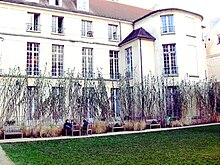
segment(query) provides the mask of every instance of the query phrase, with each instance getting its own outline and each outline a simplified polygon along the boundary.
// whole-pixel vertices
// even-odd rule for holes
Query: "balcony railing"
[[[118,80],[120,78],[120,74],[118,73],[112,74],[114,73],[110,73],[110,79],[113,80]]]
[[[170,67],[165,67],[164,70],[164,76],[173,77],[177,77],[178,75],[178,67],[174,66]]]
[[[119,35],[113,33],[113,35],[109,35],[109,41],[119,41]]]
[[[33,70],[27,70],[26,73],[27,71],[27,76],[32,76],[36,77],[41,75],[41,71],[40,70],[36,70],[32,71]]]
[[[88,73],[83,72],[81,76],[82,76],[82,78],[94,79],[95,77],[95,73],[93,72],[86,72]]]
[[[40,32],[41,30],[41,25],[37,24],[27,23],[26,26],[27,24],[26,30],[29,31],[33,31]]]
[[[93,31],[87,31],[87,37],[93,37]]]
[[[161,27],[161,34],[164,34],[175,33],[175,26],[165,26]]]
[[[64,28],[62,27],[52,27],[52,33],[60,34],[64,34]]]

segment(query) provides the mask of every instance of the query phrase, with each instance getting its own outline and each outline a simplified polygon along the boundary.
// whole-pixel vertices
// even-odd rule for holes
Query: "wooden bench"
[[[146,122],[147,126],[148,124],[151,130],[152,127],[157,127],[161,128],[161,123],[156,119],[147,119]],[[155,122],[156,123],[153,122],[154,120]]]
[[[4,138],[5,140],[6,135],[21,135],[21,138],[23,138],[23,132],[20,126],[4,126],[3,128]]]
[[[66,136],[68,135],[68,131],[71,132],[71,136],[75,136],[74,135],[75,132],[79,134],[80,137],[81,135],[81,126],[79,125],[73,125],[71,129],[69,129],[65,128],[65,132]]]
[[[82,135],[88,135],[88,134],[92,135],[92,124],[88,124],[87,127],[82,127]]]
[[[124,126],[113,126],[112,128],[112,132],[114,132],[116,130],[123,130],[124,132]]]

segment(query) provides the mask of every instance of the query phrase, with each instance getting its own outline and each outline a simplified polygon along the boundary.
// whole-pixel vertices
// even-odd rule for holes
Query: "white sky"
[[[204,24],[207,26],[209,26],[209,22],[210,20],[214,20],[218,18],[220,18],[220,0],[114,0],[120,2],[125,3],[136,6],[149,9],[150,8],[156,7],[156,9],[164,8],[173,7],[179,8],[194,12],[200,14],[204,17]]]

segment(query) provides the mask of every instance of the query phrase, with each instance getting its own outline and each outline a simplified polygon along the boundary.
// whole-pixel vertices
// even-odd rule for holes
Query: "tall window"
[[[119,64],[118,51],[115,51],[111,50],[109,51],[110,63],[110,78],[113,79],[119,79]]]
[[[37,92],[37,88],[34,86],[28,86],[27,91],[28,89],[27,105],[27,118],[28,120],[32,120],[33,118],[37,119],[39,118],[39,114],[37,114],[38,104]]]
[[[176,51],[175,44],[165,44],[167,45],[163,45],[163,49],[164,61],[164,74],[169,76],[169,75],[173,76],[171,75],[177,75],[178,73],[177,68],[178,70],[176,63]]]
[[[27,31],[40,31],[40,14],[38,13],[28,13],[28,18],[27,27]]]
[[[81,29],[82,27],[81,31],[82,29],[82,34],[80,34],[84,37],[93,37],[92,25],[92,21],[90,21],[82,20],[82,25]]]
[[[132,47],[128,47],[130,48],[125,49],[126,53],[126,74],[127,78],[133,78],[133,71],[132,56]]]
[[[113,115],[111,116],[115,117],[119,117],[120,115],[120,102],[119,93],[119,89],[117,88],[111,88],[111,105],[112,113]]]
[[[94,111],[95,113],[94,109],[96,105],[95,104],[94,97],[96,97],[95,94],[95,89],[92,87],[83,87],[82,90],[82,100],[83,106],[82,104],[83,108],[82,106],[83,113],[82,111],[83,114],[82,115],[86,118],[93,118],[94,116]]]
[[[174,33],[175,31],[174,23],[173,18],[174,18],[173,15],[164,15],[166,16],[161,16],[162,27],[161,30],[162,33]]]
[[[52,115],[51,113],[53,119],[58,120],[58,119],[62,119],[62,115],[63,117],[62,113],[64,109],[64,104],[65,106],[64,101],[64,88],[62,87],[52,87],[52,97],[53,99],[51,100],[52,102],[51,108],[53,109]]]
[[[39,48],[40,44],[38,43],[34,43],[28,42],[27,45],[27,65],[26,69],[27,71],[27,75],[31,75],[34,76],[39,75]]]
[[[118,26],[116,25],[109,24],[108,27],[108,36],[109,40],[118,41],[119,40],[118,31]]]
[[[52,17],[52,31],[53,33],[62,34],[64,33],[63,22],[64,17],[63,19],[63,17],[53,16]]]
[[[170,86],[166,88],[166,103],[167,111],[167,115],[171,117],[181,117],[180,110],[180,105],[179,98],[180,94],[179,92],[179,88],[175,86]]]
[[[92,78],[94,77],[93,68],[93,49],[91,48],[82,48],[82,77],[88,78]]]
[[[63,70],[64,54],[64,46],[62,45],[52,45],[52,76],[63,76],[64,72],[63,74]]]

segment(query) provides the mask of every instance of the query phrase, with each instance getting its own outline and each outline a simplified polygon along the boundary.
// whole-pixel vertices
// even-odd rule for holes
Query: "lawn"
[[[220,125],[210,126],[167,131],[125,135],[121,135],[104,137],[99,137],[76,139],[46,141],[32,142],[8,144],[1,144],[2,147],[15,164],[46,165],[53,164],[57,165],[62,164],[68,165],[83,164],[83,165],[94,164],[132,164],[130,165],[139,164],[137,165],[146,164],[220,164]]]

